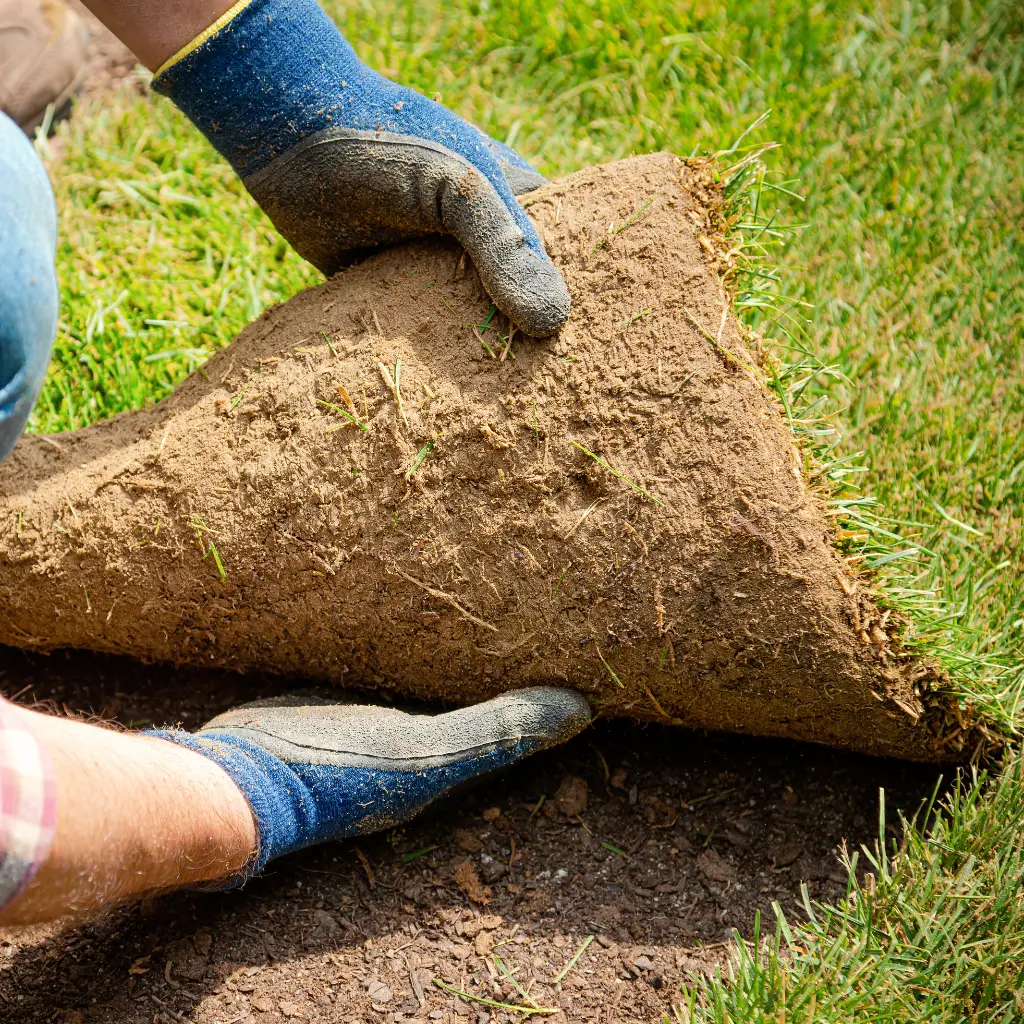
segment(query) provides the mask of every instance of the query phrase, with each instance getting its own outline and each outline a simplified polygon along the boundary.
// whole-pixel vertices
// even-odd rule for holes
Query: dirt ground
[[[524,1003],[501,973],[501,963],[540,1006],[563,1009],[556,1021],[649,1022],[667,1012],[693,974],[724,964],[732,928],[750,936],[756,911],[772,923],[771,903],[777,900],[792,919],[800,919],[800,883],[805,880],[810,897],[835,902],[843,897],[846,879],[834,852],[844,840],[853,848],[876,835],[878,787],[885,786],[890,817],[914,811],[935,785],[938,770],[785,742],[705,735],[660,727],[601,722],[562,749],[543,755],[397,833],[305,851],[274,864],[268,875],[236,893],[163,895],[89,923],[0,936],[0,1021],[108,1022],[112,1024],[283,1024],[288,1021],[400,1024],[499,1024],[519,1016],[452,995],[434,981],[497,1002]],[[0,689],[9,696],[135,726],[179,722],[189,728],[236,702],[288,689],[286,680],[137,666],[129,661],[83,654],[42,657],[0,648]],[[559,984],[552,983],[589,935],[595,937]]]
[[[131,74],[137,62],[133,54],[86,9],[80,0],[69,0],[69,4],[82,16],[88,28],[90,36],[86,73],[79,96],[86,98],[108,91]]]

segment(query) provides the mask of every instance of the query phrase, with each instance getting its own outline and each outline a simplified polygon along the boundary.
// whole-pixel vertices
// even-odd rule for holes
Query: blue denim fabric
[[[0,112],[0,461],[6,458],[15,446],[41,389],[46,372],[56,328],[59,299],[55,267],[57,221],[53,193],[45,171],[28,139],[13,121]]]

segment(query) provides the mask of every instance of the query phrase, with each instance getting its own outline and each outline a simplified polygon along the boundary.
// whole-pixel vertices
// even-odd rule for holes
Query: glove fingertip
[[[505,280],[486,282],[496,304],[526,335],[537,338],[546,338],[560,330],[567,321],[571,308],[571,298],[567,285],[558,270],[548,258],[528,250],[522,265],[508,267],[512,271]]]
[[[562,743],[583,730],[591,721],[590,704],[584,695],[570,688],[543,686],[508,691],[480,707],[493,713],[504,707],[510,717],[505,719],[510,735],[529,736],[537,749]]]
[[[590,724],[592,716],[589,701],[579,692],[565,688],[548,688],[547,692],[553,717],[550,734],[553,743],[561,743],[578,734]]]

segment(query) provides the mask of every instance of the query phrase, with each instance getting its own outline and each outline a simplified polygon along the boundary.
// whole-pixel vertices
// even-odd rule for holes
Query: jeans
[[[42,387],[56,329],[59,300],[55,266],[57,220],[53,193],[45,171],[28,139],[13,121],[0,112],[0,462],[14,449]]]

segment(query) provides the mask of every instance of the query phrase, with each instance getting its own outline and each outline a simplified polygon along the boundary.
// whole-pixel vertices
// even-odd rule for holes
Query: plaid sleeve
[[[57,817],[56,784],[47,752],[36,740],[25,715],[4,699],[0,697],[0,908],[6,907],[22,892],[45,858],[54,834]]]

